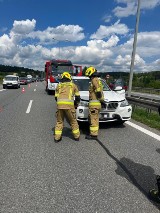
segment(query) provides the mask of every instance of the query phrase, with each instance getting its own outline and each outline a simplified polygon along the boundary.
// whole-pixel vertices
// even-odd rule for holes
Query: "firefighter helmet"
[[[72,79],[70,74],[67,72],[62,72],[64,73],[60,76],[63,78],[61,79],[66,78],[70,80]]]
[[[91,77],[90,76],[97,71],[94,67],[90,66],[92,67],[87,68],[85,72],[85,76]]]

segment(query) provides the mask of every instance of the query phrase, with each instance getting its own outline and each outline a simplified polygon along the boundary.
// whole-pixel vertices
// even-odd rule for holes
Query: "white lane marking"
[[[33,90],[36,91],[36,89]]]
[[[7,89],[1,89],[0,91],[5,91]]]
[[[160,136],[150,131],[145,129],[145,128],[139,126],[129,121],[125,122],[125,123],[133,127],[146,134],[158,140],[159,142],[160,140]]]
[[[31,108],[33,100],[30,100],[28,107],[26,111],[26,113],[30,113]]]

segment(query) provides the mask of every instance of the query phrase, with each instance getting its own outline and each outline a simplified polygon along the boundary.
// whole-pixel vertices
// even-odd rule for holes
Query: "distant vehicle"
[[[55,92],[56,87],[60,80],[62,72],[68,72],[72,75],[81,76],[82,74],[82,66],[78,65],[73,65],[71,61],[70,60],[56,59],[52,59],[54,60],[47,61],[45,64],[45,71],[46,89],[47,93],[50,94]]]
[[[125,93],[121,94],[111,90],[103,79],[100,78],[101,82],[103,86],[104,100],[106,103],[106,109],[101,109],[100,112],[99,122],[108,122],[115,121],[121,124],[131,119],[132,109],[132,107],[128,102],[125,97]],[[78,121],[81,122],[88,122],[88,117],[89,111],[88,107],[89,101],[89,91],[88,91],[91,81],[88,77],[82,76],[73,76],[72,79],[74,83],[78,86],[80,94],[81,100],[79,105],[76,110],[76,116]]]
[[[123,79],[120,78],[110,83],[109,86],[112,90],[115,90],[117,86],[118,87],[122,87],[122,90],[123,88],[126,92],[128,88],[128,87],[126,83]]]
[[[12,75],[8,75],[4,77],[3,82],[3,89],[10,88],[18,88],[16,89],[20,88],[20,83],[19,76]]]
[[[27,79],[27,77],[19,77],[20,83],[22,85],[27,85],[28,84]]]
[[[27,75],[27,81],[28,83],[32,83],[32,75]]]
[[[27,75],[27,78],[32,78],[32,75]]]
[[[37,80],[37,78],[33,77],[32,78],[32,82],[36,82]]]

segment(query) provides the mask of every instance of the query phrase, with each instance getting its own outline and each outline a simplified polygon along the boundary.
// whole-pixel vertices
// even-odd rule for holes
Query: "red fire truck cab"
[[[82,66],[78,65],[73,65],[71,61],[70,60],[54,59],[53,60],[47,61],[45,64],[45,72],[46,90],[48,94],[50,94],[55,92],[56,87],[60,80],[62,72],[68,72],[72,75],[81,76],[82,74]]]

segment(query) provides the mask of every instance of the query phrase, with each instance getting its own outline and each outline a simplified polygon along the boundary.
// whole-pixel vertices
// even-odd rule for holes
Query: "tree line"
[[[148,72],[138,73],[135,71],[134,70],[132,85],[134,87],[138,87],[149,88],[160,89],[160,71],[154,71]],[[42,71],[35,70],[27,68],[21,67],[12,66],[6,65],[0,65],[0,76],[3,77],[6,75],[16,73],[20,76],[25,76],[29,74],[33,76],[37,76],[41,77]],[[130,73],[128,72],[109,72],[105,73],[99,72],[99,76],[105,79],[106,79],[107,83],[109,83],[115,80],[116,79],[122,78],[126,83],[128,86],[129,82],[129,77]],[[83,70],[83,76],[85,72],[85,71],[87,68],[88,67],[84,67]],[[107,75],[109,75],[109,78],[106,78]]]
[[[14,66],[4,65],[0,65],[0,76],[5,77],[3,76],[11,74],[16,73],[20,76],[25,76],[30,74],[30,75],[34,76],[39,75],[37,76],[41,77],[41,73],[43,72],[40,71],[27,68]]]
[[[156,89],[160,89],[160,71],[155,71],[139,73],[135,71],[134,70],[132,85],[132,87],[153,88]],[[107,83],[110,83],[119,78],[123,79],[127,86],[128,84],[129,86],[129,79],[130,73],[128,72],[109,72],[105,73],[99,72],[99,76],[103,78],[104,79],[106,79]],[[83,75],[84,73],[87,68],[86,66],[83,70]],[[106,77],[109,76],[109,78]]]

